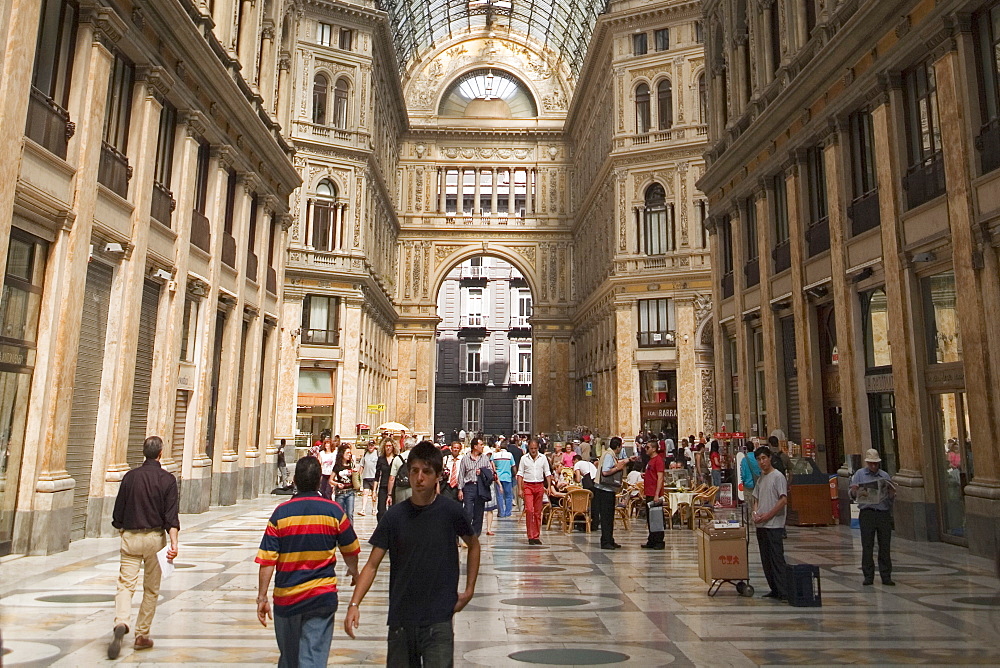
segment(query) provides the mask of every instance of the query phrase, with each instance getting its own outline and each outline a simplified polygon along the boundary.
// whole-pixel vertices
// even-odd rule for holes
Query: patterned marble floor
[[[767,589],[751,542],[751,580],[758,590],[757,598],[741,598],[727,585],[712,599],[697,574],[696,535],[683,529],[667,533],[667,550],[651,553],[638,548],[645,538],[645,527],[617,528],[616,539],[626,547],[613,553],[599,550],[597,535],[543,531],[543,547],[527,547],[521,522],[498,520],[496,537],[484,537],[483,563],[475,600],[455,620],[457,666],[573,665],[714,666],[875,664],[886,665],[1000,665],[1000,587],[989,563],[953,546],[894,540],[895,588],[861,586],[859,533],[843,528],[790,528],[786,549],[790,561],[821,566],[823,608],[794,608],[758,596]],[[266,498],[183,518],[178,572],[164,582],[152,634],[156,647],[136,655],[128,641],[118,662],[131,665],[240,666],[275,665],[278,656],[272,629],[262,629],[255,618],[256,566],[252,559],[266,519],[278,499]],[[0,559],[0,627],[5,641],[3,666],[92,666],[108,664],[105,653],[112,623],[117,561],[117,538],[79,540],[61,555]],[[352,641],[343,634],[338,614],[331,665],[375,665],[384,663],[388,570],[384,567],[365,603],[359,637]],[[374,527],[374,517],[356,517],[358,532],[364,542]]]

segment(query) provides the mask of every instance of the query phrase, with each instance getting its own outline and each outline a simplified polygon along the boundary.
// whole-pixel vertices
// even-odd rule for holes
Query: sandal
[[[494,532],[490,531],[489,531],[485,533],[489,536],[494,536],[495,534]]]

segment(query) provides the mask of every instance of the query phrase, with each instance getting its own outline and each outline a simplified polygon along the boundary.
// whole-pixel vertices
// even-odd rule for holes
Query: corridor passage
[[[893,540],[896,587],[862,587],[859,534],[846,528],[789,528],[786,548],[789,561],[822,566],[822,608],[794,608],[759,596],[766,588],[751,541],[751,579],[758,596],[742,599],[726,584],[714,599],[706,596],[707,586],[698,578],[696,534],[684,529],[667,532],[667,550],[650,554],[638,547],[646,538],[644,525],[615,529],[623,550],[600,551],[597,536],[543,529],[541,547],[527,547],[521,522],[510,519],[496,521],[496,536],[484,536],[483,564],[475,599],[455,620],[457,666],[515,666],[519,665],[740,666],[786,664],[876,664],[999,665],[1000,597],[990,563],[952,545]],[[277,496],[183,517],[177,572],[164,582],[151,636],[156,647],[136,655],[128,641],[118,662],[127,665],[274,666],[279,658],[272,629],[263,629],[255,619],[256,547]],[[5,558],[0,563],[0,620],[5,646],[4,666],[110,666],[105,654],[112,626],[119,539],[103,538],[73,542],[68,552],[46,557]],[[384,567],[363,605],[359,639],[351,641],[342,630],[344,595],[337,616],[331,665],[375,665],[384,664],[388,570]],[[356,517],[365,561],[374,517]]]

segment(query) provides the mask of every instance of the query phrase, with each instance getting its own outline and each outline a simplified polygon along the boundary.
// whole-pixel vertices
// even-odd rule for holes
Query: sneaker
[[[882,585],[887,586],[894,586],[897,584],[891,579],[883,579],[882,581]]]
[[[134,648],[136,650],[143,650],[152,648],[154,644],[152,640],[148,636],[138,635],[135,637]]]
[[[864,587],[865,586],[869,586],[873,585],[875,579],[871,578],[865,578],[863,582]]]
[[[119,656],[122,644],[123,637],[128,633],[129,629],[127,625],[123,624],[117,624],[113,630],[113,638],[108,647],[107,654],[108,658],[112,660],[116,659]]]

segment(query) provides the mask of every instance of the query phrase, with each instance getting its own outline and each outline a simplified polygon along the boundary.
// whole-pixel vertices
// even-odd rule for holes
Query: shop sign
[[[647,409],[643,410],[643,418],[647,420],[661,418],[672,418],[676,419],[678,415],[676,408],[655,408],[651,409]]]
[[[585,396],[593,396],[593,381],[585,381]]]
[[[714,439],[723,440],[744,439],[747,435],[743,432],[718,432],[713,435]]]
[[[833,346],[831,353],[831,365],[839,365],[839,350],[838,346]]]
[[[0,363],[10,365],[23,367],[28,365],[27,353],[27,349],[19,346],[5,345],[0,348]]]
[[[867,393],[888,393],[894,391],[893,373],[889,373],[869,375],[865,376],[865,388]]]
[[[367,406],[367,412],[372,413],[384,412],[386,408],[386,404],[382,403],[378,404],[371,404]]]
[[[736,505],[733,495],[733,488],[732,483],[724,483],[719,486],[717,501],[722,508],[734,508]]]

